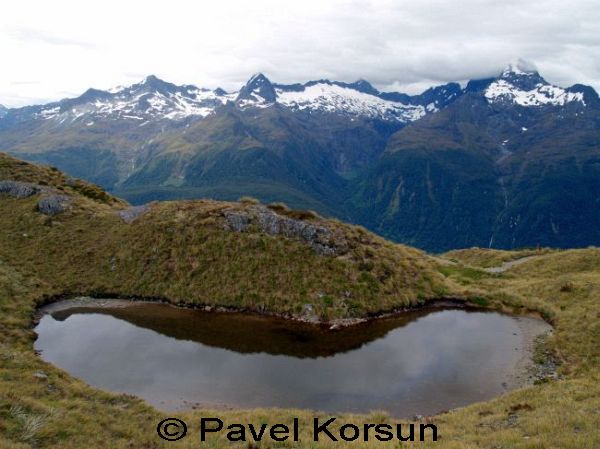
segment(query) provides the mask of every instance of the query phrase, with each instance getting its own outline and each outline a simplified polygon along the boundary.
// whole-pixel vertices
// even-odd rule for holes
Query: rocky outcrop
[[[27,198],[40,193],[45,193],[49,194],[39,200],[37,204],[37,209],[40,213],[51,216],[59,214],[68,209],[71,199],[69,196],[60,194],[52,193],[54,190],[50,188],[36,184],[24,182],[8,180],[0,181],[0,194],[6,194],[12,197],[20,199]]]
[[[46,196],[38,201],[37,207],[39,212],[43,214],[51,216],[56,215],[62,213],[67,210],[71,202],[70,196],[53,194]]]
[[[225,212],[224,214],[226,222],[225,229],[237,232],[246,232],[250,223],[250,218],[247,213],[229,212]]]
[[[224,213],[226,229],[237,232],[247,232],[254,230],[271,235],[280,235],[290,238],[297,238],[308,244],[318,254],[332,256],[343,254],[348,251],[348,246],[343,236],[338,235],[331,229],[323,225],[280,215],[265,207],[260,206],[246,211],[228,211]]]
[[[7,194],[12,197],[18,198],[20,199],[29,197],[42,191],[43,187],[36,184],[28,183],[24,182],[4,180],[5,181],[0,181],[0,194]]]
[[[118,212],[119,217],[126,223],[130,224],[134,221],[140,216],[149,210],[149,205],[142,205],[140,206],[133,206]]]

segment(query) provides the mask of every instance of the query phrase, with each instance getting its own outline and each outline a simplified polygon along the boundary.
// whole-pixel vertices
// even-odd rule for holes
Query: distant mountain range
[[[53,165],[75,176],[90,180],[137,204],[157,199],[210,197],[231,200],[247,194],[267,202],[279,201],[361,224],[387,237],[432,251],[477,245],[504,248],[539,245],[566,247],[600,244],[600,100],[592,87],[580,85],[564,88],[549,84],[537,72],[511,65],[496,78],[470,81],[464,88],[455,82],[432,88],[418,95],[379,91],[363,79],[353,83],[323,80],[291,85],[273,83],[262,74],[255,75],[237,92],[204,89],[189,85],[178,86],[150,76],[138,84],[106,91],[90,89],[79,97],[43,105],[9,109],[0,106],[0,149],[21,158]]]

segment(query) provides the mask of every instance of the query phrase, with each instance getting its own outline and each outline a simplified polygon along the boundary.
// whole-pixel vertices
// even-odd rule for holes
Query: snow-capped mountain
[[[237,96],[236,102],[241,108],[250,107],[266,107],[271,105],[277,101],[277,95],[271,82],[261,73],[257,73],[250,78],[246,85],[242,87]]]
[[[578,84],[564,89],[546,82],[531,66],[512,65],[494,77],[469,81],[463,89],[457,82],[431,88],[419,95],[380,91],[363,79],[352,83],[318,79],[301,84],[276,84],[260,73],[255,75],[237,92],[204,89],[189,85],[178,86],[151,76],[137,84],[103,91],[92,88],[79,97],[42,105],[0,111],[0,149],[23,159],[53,165],[74,176],[97,183],[134,203],[181,197],[231,199],[250,194],[265,202],[282,201],[298,208],[314,210],[361,224],[389,237],[434,251],[471,245],[505,247],[545,245],[558,247],[598,244],[597,213],[600,194],[600,126],[600,101],[594,88]]]
[[[149,76],[142,81],[127,87],[120,87],[104,91],[91,88],[77,98],[63,100],[44,105],[8,110],[7,116],[17,122],[33,119],[42,119],[64,124],[83,122],[88,126],[93,126],[96,120],[104,119],[126,121],[135,121],[142,125],[149,121],[164,120],[179,120],[191,117],[205,117],[217,107],[236,97],[220,89],[212,90],[198,88],[192,85],[179,86],[161,80],[154,76]]]
[[[149,76],[141,82],[130,86],[104,90],[90,89],[77,98],[67,99],[43,105],[13,109],[0,113],[9,117],[14,123],[30,120],[48,120],[65,125],[79,121],[91,127],[99,120],[135,121],[140,125],[163,120],[175,121],[203,118],[211,114],[219,107],[231,102],[240,109],[263,108],[276,104],[297,111],[327,113],[380,120],[400,124],[409,123],[440,109],[460,95],[460,86],[455,83],[432,88],[420,95],[412,96],[395,92],[381,93],[365,80],[350,83],[322,80],[290,85],[274,84],[263,74],[257,73],[238,92],[228,93],[221,89],[212,90],[189,85],[180,86],[163,81],[154,76]]]
[[[537,71],[523,68],[516,65],[509,65],[496,80],[490,83],[484,94],[489,103],[505,103],[528,107],[551,106],[563,106],[568,103],[579,102],[585,105],[583,93],[552,85],[542,78]]]
[[[316,111],[329,113],[334,112],[379,119],[404,123],[417,120],[429,112],[433,112],[434,108],[427,110],[425,106],[384,99],[379,97],[379,93],[368,93],[346,85],[325,80],[310,82],[298,88],[283,86],[276,89],[277,97],[277,102],[290,108],[296,110]]]
[[[365,80],[359,80],[353,83],[325,80],[310,81],[304,84],[272,84],[262,73],[254,74],[240,92],[235,103],[242,108],[262,108],[277,104],[287,107],[295,111],[330,113],[381,120],[401,124],[409,123],[444,107],[461,94],[460,84],[453,83],[428,89],[423,94],[412,96],[396,92],[380,92]]]
[[[457,82],[433,87],[418,95],[411,95],[395,92],[380,92],[364,79],[353,83],[325,80],[310,81],[303,84],[274,84],[262,73],[254,74],[238,92],[228,93],[219,88],[212,90],[189,85],[180,86],[163,81],[154,76],[149,76],[142,81],[133,85],[106,90],[89,89],[81,96],[44,105],[10,109],[0,106],[0,117],[5,124],[36,120],[47,120],[64,126],[74,122],[92,126],[101,120],[114,120],[136,123],[141,126],[150,122],[167,121],[173,122],[205,118],[218,108],[230,102],[240,109],[263,108],[278,105],[298,112],[331,114],[380,120],[402,126],[443,109],[466,92],[483,90],[484,97],[491,104],[510,106],[537,107],[546,106],[559,107],[575,103],[585,107],[586,102],[598,100],[594,90],[586,86],[576,85],[569,88],[562,88],[546,82],[536,71],[519,64],[510,65],[496,78],[472,81],[463,90]]]

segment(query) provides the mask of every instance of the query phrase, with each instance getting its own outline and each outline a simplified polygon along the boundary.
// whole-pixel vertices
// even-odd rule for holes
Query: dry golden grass
[[[166,413],[157,411],[136,398],[99,391],[42,361],[33,351],[32,317],[37,303],[55,295],[81,293],[113,293],[121,295],[158,296],[171,300],[231,305],[295,314],[300,303],[315,302],[321,293],[335,300],[317,305],[323,318],[358,316],[404,305],[415,304],[443,295],[468,297],[498,309],[525,313],[537,311],[553,323],[556,331],[545,345],[560,362],[561,379],[515,391],[488,402],[477,404],[434,417],[442,439],[436,443],[414,444],[423,447],[450,448],[532,448],[597,449],[600,445],[600,249],[549,252],[499,275],[489,275],[475,266],[490,263],[487,255],[483,258],[449,256],[468,263],[443,267],[419,251],[384,241],[360,228],[326,221],[350,242],[350,252],[342,257],[319,257],[304,243],[291,239],[267,236],[258,232],[236,233],[222,230],[221,209],[255,207],[214,202],[176,202],[159,204],[128,226],[114,212],[125,205],[118,201],[105,201],[65,188],[74,198],[73,210],[52,218],[40,215],[35,209],[36,197],[21,200],[0,197],[0,426],[0,448],[54,448],[69,449],[142,448],[253,447],[215,438],[201,445],[197,433],[200,416],[219,416],[227,422],[275,423],[300,418],[303,436],[300,443],[264,443],[259,447],[413,447],[408,443],[311,443],[307,430],[314,412],[276,409]],[[63,181],[60,174],[27,166],[14,167],[9,157],[0,157],[0,178],[42,181],[58,188]],[[176,443],[163,442],[155,434],[158,421],[172,414],[188,421],[192,435]],[[341,415],[340,422],[397,422],[383,413],[357,416]],[[495,261],[522,257],[504,253],[492,255]],[[44,372],[48,378],[35,377],[35,372]]]

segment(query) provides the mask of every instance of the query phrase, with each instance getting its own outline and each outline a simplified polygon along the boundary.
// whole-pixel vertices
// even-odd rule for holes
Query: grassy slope
[[[539,310],[556,325],[556,333],[547,345],[561,360],[564,379],[507,394],[495,400],[434,417],[443,439],[430,447],[465,448],[469,447],[594,448],[600,444],[598,428],[600,406],[599,337],[600,251],[595,249],[554,252],[540,256],[497,277],[472,267],[457,265],[448,271],[418,251],[388,243],[360,229],[331,222],[351,243],[351,253],[341,258],[320,257],[301,242],[254,233],[240,234],[223,231],[217,210],[224,208],[243,208],[251,206],[211,202],[160,203],[131,225],[123,224],[114,211],[124,205],[109,198],[98,201],[71,191],[58,173],[26,165],[16,166],[13,160],[0,156],[0,179],[37,177],[35,181],[57,186],[75,195],[73,210],[51,219],[35,211],[36,197],[23,200],[0,197],[0,371],[0,448],[120,448],[199,447],[196,434],[177,443],[166,443],[154,436],[158,419],[166,416],[134,398],[97,391],[39,359],[33,351],[32,312],[43,297],[68,292],[100,292],[160,296],[175,301],[184,300],[242,306],[295,313],[298,304],[313,303],[320,293],[333,299],[316,305],[322,317],[358,315],[430,298],[442,293],[483,297],[490,306],[514,310]],[[187,420],[194,434],[200,416],[222,416],[229,422],[285,422],[297,415],[305,425],[314,416],[311,412],[288,410],[206,411],[175,414]],[[342,421],[396,422],[382,413],[367,416],[343,416]],[[304,427],[299,447],[309,447],[308,428]],[[231,447],[226,441],[214,439],[206,447]],[[342,448],[346,443],[323,443],[319,447]],[[392,447],[380,442],[360,447]],[[48,379],[35,378],[36,371],[47,373]],[[351,304],[344,300],[346,290],[351,290]]]
[[[445,253],[444,256],[452,261],[459,261],[465,264],[480,267],[487,268],[501,265],[502,263],[526,257],[545,254],[553,251],[549,248],[512,250],[512,251],[481,248],[470,248],[466,249],[453,250]]]
[[[24,173],[17,175],[0,162],[0,179],[26,179],[28,170],[33,170],[32,178],[73,194],[73,209],[63,214],[50,218],[36,211],[37,196],[24,199],[2,198],[0,220],[0,258],[21,272],[33,274],[47,285],[52,294],[113,294],[164,298],[170,301],[239,307],[293,314],[299,313],[305,304],[312,304],[322,318],[340,318],[411,305],[452,291],[451,284],[436,270],[434,261],[418,250],[387,242],[360,228],[315,217],[310,222],[330,228],[337,239],[348,242],[349,252],[339,257],[321,257],[302,241],[263,234],[257,231],[238,233],[224,230],[223,211],[249,212],[257,207],[253,204],[200,201],[165,202],[152,204],[149,211],[130,224],[123,223],[116,212],[125,205],[110,197],[103,203],[82,195],[63,184],[60,173],[26,164],[18,166]]]

